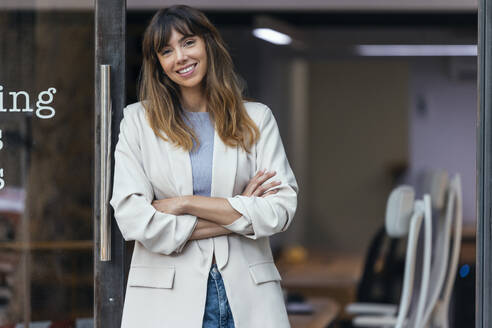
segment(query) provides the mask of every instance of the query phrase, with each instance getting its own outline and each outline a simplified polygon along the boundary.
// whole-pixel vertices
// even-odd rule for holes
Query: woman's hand
[[[275,189],[265,192],[265,191],[273,187],[280,185],[282,183],[279,181],[273,181],[266,184],[262,184],[266,181],[275,175],[277,175],[275,171],[270,171],[261,170],[251,179],[241,195],[250,197],[254,196],[261,197],[265,197],[269,195],[277,193],[279,189]]]
[[[183,211],[184,206],[182,197],[170,197],[172,198],[167,198],[159,200],[154,200],[151,205],[159,211],[168,214],[176,215],[180,215],[185,214]]]

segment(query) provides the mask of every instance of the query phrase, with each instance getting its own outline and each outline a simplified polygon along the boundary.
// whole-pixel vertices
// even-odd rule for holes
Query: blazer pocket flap
[[[172,288],[175,274],[175,268],[173,267],[132,266],[129,273],[128,282],[129,286],[141,287],[158,288]]]
[[[281,281],[281,277],[274,263],[270,261],[266,262],[251,264],[249,266],[249,270],[253,280],[257,284],[258,284],[270,281]]]

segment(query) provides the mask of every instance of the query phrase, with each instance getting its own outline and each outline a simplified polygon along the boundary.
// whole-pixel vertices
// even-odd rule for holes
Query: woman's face
[[[171,35],[169,42],[162,50],[158,57],[161,66],[167,76],[183,89],[192,88],[196,87],[200,85],[207,71],[207,55],[204,40],[198,36],[185,36],[173,29]]]

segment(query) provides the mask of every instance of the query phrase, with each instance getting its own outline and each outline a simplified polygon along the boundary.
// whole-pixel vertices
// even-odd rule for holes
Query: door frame
[[[108,149],[109,154],[113,154],[118,137],[119,124],[123,116],[123,110],[126,100],[125,69],[126,57],[126,0],[95,0],[95,95],[94,138],[95,142],[94,165],[94,201],[93,205],[94,235],[94,328],[120,328],[125,290],[124,286],[125,278],[124,268],[125,250],[124,240],[118,228],[109,204],[109,198],[105,204],[108,210],[108,217],[110,224],[110,246],[109,253],[111,258],[108,262],[100,259],[101,251],[100,232],[101,217],[100,213],[101,207],[102,181],[104,174],[111,195],[113,173],[102,174],[101,139],[102,135],[100,122],[102,113],[101,107],[103,103],[101,95],[101,65],[110,65],[110,85],[109,89],[112,111],[111,118],[110,137],[106,139],[112,143]],[[114,161],[113,156],[109,156],[111,162],[109,167],[114,168]]]
[[[492,9],[490,1],[480,0],[478,14],[478,100],[477,131],[477,178],[476,182],[477,194],[477,232],[476,247],[477,251],[476,264],[476,328],[487,328],[492,326],[492,312],[489,308],[492,304],[492,292],[491,288],[492,268],[492,199],[492,82]]]

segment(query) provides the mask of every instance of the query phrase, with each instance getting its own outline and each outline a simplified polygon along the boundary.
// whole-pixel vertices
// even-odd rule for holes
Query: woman
[[[289,327],[280,286],[280,276],[273,262],[268,236],[288,229],[297,205],[298,186],[286,157],[276,122],[269,108],[261,103],[244,101],[231,59],[217,30],[200,11],[186,6],[174,6],[157,12],[146,29],[143,42],[143,64],[140,85],[140,102],[126,107],[115,152],[115,169],[112,201],[117,222],[125,240],[135,240],[122,319],[122,327],[162,328],[168,327]],[[274,175],[278,181],[272,181]]]

